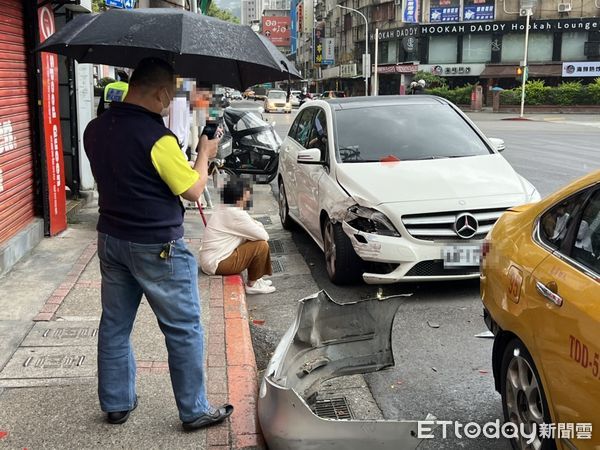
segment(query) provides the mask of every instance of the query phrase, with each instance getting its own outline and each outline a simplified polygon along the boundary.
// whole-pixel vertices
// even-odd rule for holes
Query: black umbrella
[[[51,52],[71,57],[82,63],[94,63],[125,67],[135,67],[140,60],[147,57],[158,57],[170,62],[179,76],[196,78],[199,82],[216,83],[242,90],[255,84],[272,81],[283,80],[289,77],[300,78],[299,74],[291,62],[269,41],[253,32],[250,27],[238,25],[175,8],[152,9],[110,10],[104,13],[80,15],[71,21],[40,45],[36,50]]]

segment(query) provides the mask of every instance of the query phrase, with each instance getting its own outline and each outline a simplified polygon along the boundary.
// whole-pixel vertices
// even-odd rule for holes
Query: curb
[[[221,389],[226,391],[228,401],[236,408],[229,421],[229,447],[222,446],[227,440],[223,438],[226,431],[221,427],[214,427],[208,430],[207,442],[209,450],[213,450],[229,448],[262,450],[266,448],[258,421],[257,409],[258,387],[258,373],[249,326],[245,292],[242,278],[238,275],[224,276],[210,276],[210,313],[208,361],[209,399]],[[219,358],[218,353],[224,354],[224,358]],[[226,367],[219,367],[224,363]]]

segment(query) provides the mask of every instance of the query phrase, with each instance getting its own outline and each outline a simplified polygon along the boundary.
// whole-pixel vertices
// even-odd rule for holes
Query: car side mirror
[[[503,139],[495,138],[489,138],[490,143],[491,143],[496,150],[496,151],[501,152],[505,150],[506,148],[505,142]]]
[[[298,152],[297,159],[297,163],[302,164],[312,164],[321,165],[325,163],[321,159],[321,150],[316,148],[311,148],[309,149],[303,149]]]

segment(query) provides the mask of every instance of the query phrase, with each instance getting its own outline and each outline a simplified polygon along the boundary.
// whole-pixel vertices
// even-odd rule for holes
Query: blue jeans
[[[200,301],[197,284],[198,272],[196,260],[181,238],[174,242],[171,256],[166,259],[159,258],[164,244],[141,244],[120,240],[102,233],[98,233],[98,252],[102,277],[101,293],[102,301],[102,315],[99,329],[98,348],[98,390],[101,409],[106,412],[132,410],[136,397],[136,365],[130,338],[137,311],[144,293],[155,315],[166,342],[171,380],[180,418],[184,422],[192,421],[209,410],[204,380],[203,361],[203,331],[200,321]]]

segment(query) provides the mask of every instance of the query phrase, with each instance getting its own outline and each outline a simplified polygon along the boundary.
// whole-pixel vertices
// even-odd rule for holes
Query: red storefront
[[[55,55],[36,54],[31,51],[38,43],[54,32],[54,18],[51,1],[37,4],[33,1],[11,0],[0,0],[0,244],[0,275],[8,271],[20,258],[37,245],[44,235],[54,235],[66,228],[64,172],[58,93],[58,62]]]
[[[32,222],[35,216],[35,187],[33,147],[32,143],[33,119],[31,112],[31,98],[27,40],[25,34],[25,18],[24,3],[20,0],[0,0],[0,8],[2,12],[0,19],[0,246]]]

